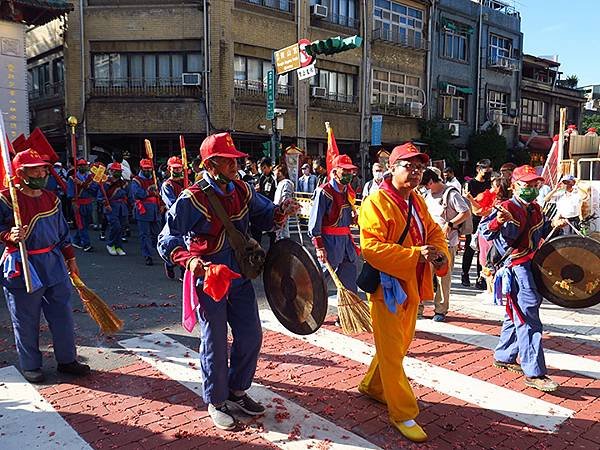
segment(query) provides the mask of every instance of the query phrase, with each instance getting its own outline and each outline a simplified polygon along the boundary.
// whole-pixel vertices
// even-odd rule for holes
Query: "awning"
[[[438,89],[445,92],[448,85],[456,86],[455,87],[457,92],[461,92],[459,93],[470,95],[468,94],[473,94],[474,90],[472,88],[468,87],[459,86],[455,84],[447,82],[439,82],[438,85]]]
[[[472,34],[474,33],[474,29],[472,26],[463,24],[456,22],[451,19],[446,18],[442,17],[441,20],[441,26],[445,29],[450,30],[456,33],[461,33]]]
[[[14,0],[15,10],[13,17],[1,17],[5,20],[10,20],[38,26],[44,24],[72,11],[74,7],[70,2],[63,0]]]
[[[530,151],[533,151],[538,153],[547,154],[550,150],[553,144],[553,139],[550,137],[541,136],[537,136],[532,138],[527,147]],[[525,145],[530,138],[530,136],[524,135],[520,135],[519,140]]]

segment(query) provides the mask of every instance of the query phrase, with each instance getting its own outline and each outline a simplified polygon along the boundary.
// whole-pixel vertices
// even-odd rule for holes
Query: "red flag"
[[[4,161],[4,153],[0,151],[0,188],[5,189],[9,187],[8,179],[9,175],[6,168],[12,164],[12,160]],[[11,159],[15,156],[15,151],[11,142],[7,135],[6,137],[6,141],[8,148],[9,156]],[[19,139],[22,135],[16,139]]]
[[[52,164],[60,160],[52,146],[48,141],[41,129],[37,128],[32,132],[27,140],[27,148],[31,148],[36,150],[42,157],[46,161]]]
[[[541,175],[544,179],[546,184],[553,187],[558,183],[558,136],[554,136],[553,143],[543,168]]]
[[[327,176],[329,180],[331,172],[333,168],[333,161],[336,156],[339,156],[339,152],[332,127],[329,127],[328,130],[327,145],[326,162]]]
[[[21,134],[12,142],[12,146],[13,148],[16,153],[26,150],[28,147],[27,140],[24,135],[25,134]]]

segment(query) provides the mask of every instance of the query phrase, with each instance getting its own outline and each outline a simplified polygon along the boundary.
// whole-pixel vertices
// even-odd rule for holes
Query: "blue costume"
[[[352,207],[349,198],[348,187],[344,188],[333,179],[315,190],[308,226],[308,232],[316,247],[324,248],[327,253],[327,259],[345,287],[353,292],[357,292],[356,280],[357,276],[356,262],[358,253],[351,234],[350,226],[353,222]]]
[[[88,229],[93,220],[93,202],[97,195],[97,185],[93,181],[93,175],[88,173],[85,174],[77,173],[77,180],[81,183],[76,186],[72,177],[69,178],[67,185],[67,197],[75,202],[78,208],[81,221],[82,228],[75,231],[74,243],[82,247],[89,246],[91,243]],[[77,189],[78,196],[75,194]]]
[[[482,220],[479,228],[486,240],[491,240],[502,255],[511,247],[511,255],[497,275],[503,277],[502,283],[507,302],[507,312],[502,326],[499,344],[495,350],[495,360],[506,363],[514,363],[519,355],[521,366],[525,375],[529,377],[538,377],[545,376],[547,372],[542,344],[542,325],[539,314],[542,298],[536,287],[531,270],[531,260],[542,239],[548,234],[551,222],[544,218],[539,205],[535,203],[526,204],[515,197],[504,202],[500,205],[512,214],[514,222],[499,223],[496,218],[497,214],[496,210]]]
[[[134,177],[131,183],[130,190],[130,194],[134,207],[134,218],[137,222],[141,246],[141,255],[147,258],[152,256],[159,230],[159,201],[158,192],[149,190],[150,186],[155,185],[152,177],[148,178],[144,177],[140,171],[138,176]]]
[[[175,202],[183,190],[183,179],[178,179],[168,178],[162,185],[160,191],[161,197],[167,209],[169,209]]]
[[[104,186],[104,189],[108,198],[111,209],[104,208],[104,214],[108,222],[107,245],[110,247],[121,248],[124,228],[127,224],[128,214],[128,197],[127,182],[121,179],[108,181]],[[101,189],[98,189],[98,201],[104,204],[105,199]]]
[[[75,361],[76,355],[72,311],[70,299],[71,287],[65,261],[75,257],[71,244],[68,225],[61,211],[60,203],[56,195],[46,190],[38,197],[29,197],[18,190],[17,194],[23,225],[29,225],[25,238],[35,291],[31,295],[27,293],[21,271],[21,260],[18,248],[9,238],[10,229],[14,226],[12,206],[8,190],[2,190],[0,194],[0,239],[6,246],[2,259],[3,274],[2,283],[14,330],[17,351],[21,368],[26,371],[39,369],[42,365],[42,355],[39,349],[39,328],[41,311],[43,311],[53,337],[53,349],[58,364],[67,364]]]
[[[228,399],[230,390],[246,390],[251,386],[262,341],[262,334],[256,299],[251,280],[243,278],[233,280],[226,298],[217,303],[203,291],[203,279],[199,278],[196,283],[196,290],[199,298],[200,348],[201,367],[203,378],[203,398],[206,403],[218,404]],[[183,192],[167,213],[166,223],[158,239],[158,251],[165,261],[185,267],[188,260],[194,256],[201,257],[203,261],[225,265],[235,272],[241,273],[222,223],[215,217],[206,195],[197,183]],[[205,172],[204,178],[213,188],[235,227],[247,236],[250,223],[265,232],[273,228],[276,207],[270,200],[254,191],[248,184],[240,180],[229,182],[224,193]],[[233,335],[230,357],[228,362],[227,323],[231,327]]]

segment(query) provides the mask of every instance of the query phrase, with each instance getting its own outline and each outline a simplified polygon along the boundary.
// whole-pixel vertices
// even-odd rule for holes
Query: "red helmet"
[[[148,159],[144,159],[140,160],[140,168],[142,169],[146,169],[150,170],[154,167],[153,166],[152,160]]]
[[[171,168],[183,168],[183,164],[181,158],[180,158],[177,156],[173,156],[169,158],[167,162],[167,166]]]
[[[202,160],[206,160],[212,157],[219,156],[229,158],[240,158],[248,156],[248,155],[237,150],[229,133],[225,132],[207,136],[202,143],[200,149],[200,153]]]
[[[84,165],[88,165],[89,163],[85,159],[81,158],[77,160],[77,165],[79,166]]]
[[[342,154],[337,156],[333,159],[332,166],[334,168],[339,168],[343,169],[354,170],[358,168],[354,165],[353,164],[351,159],[348,155],[344,154]]]
[[[389,158],[389,164],[393,165],[399,160],[406,160],[410,159],[414,157],[419,157],[424,164],[428,163],[430,158],[427,154],[421,153],[417,147],[411,142],[409,142],[402,145],[396,146],[393,150]]]
[[[512,174],[512,181],[514,182],[521,181],[525,182],[529,182],[537,180],[543,180],[543,177],[537,174],[536,169],[528,165],[524,165],[519,167],[515,168]]]
[[[42,158],[40,154],[35,150],[31,149],[27,149],[27,150],[17,153],[12,162],[13,168],[16,172],[17,169],[28,167],[49,166],[50,164]]]
[[[108,165],[108,170],[115,171],[122,171],[123,169],[121,164],[117,162],[114,162]]]

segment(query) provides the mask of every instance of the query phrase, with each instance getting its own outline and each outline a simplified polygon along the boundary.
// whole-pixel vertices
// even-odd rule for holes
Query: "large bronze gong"
[[[593,239],[576,236],[561,236],[550,240],[542,245],[537,251],[532,262],[533,275],[538,289],[544,298],[559,306],[569,308],[584,308],[600,304],[600,242]]]

